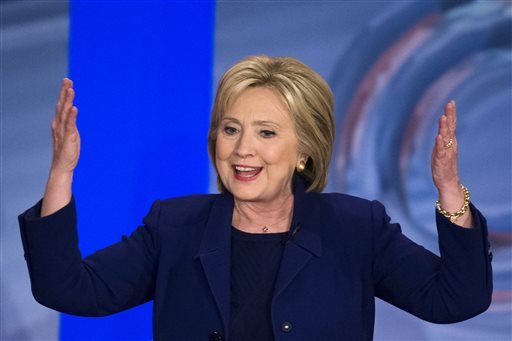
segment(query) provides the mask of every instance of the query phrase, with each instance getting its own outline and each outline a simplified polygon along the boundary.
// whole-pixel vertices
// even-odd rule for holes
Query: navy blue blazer
[[[425,320],[436,323],[450,323],[465,320],[486,310],[491,302],[492,278],[485,220],[475,207],[471,207],[478,226],[471,229],[459,228],[438,213],[437,218],[441,258],[404,237],[398,224],[392,224],[381,204],[341,194],[304,193],[304,183],[294,184],[295,203],[290,238],[286,244],[276,282],[271,308],[272,326],[276,340],[372,340],[374,325],[374,298],[378,297]],[[115,313],[154,299],[154,340],[207,340],[215,332],[229,341],[230,309],[230,238],[233,198],[227,194],[187,196],[155,202],[141,227],[117,243],[82,259],[78,246],[74,198],[68,205],[52,215],[40,219],[40,203],[22,214],[19,219],[25,254],[35,299],[47,307],[66,313],[85,316],[101,316]]]

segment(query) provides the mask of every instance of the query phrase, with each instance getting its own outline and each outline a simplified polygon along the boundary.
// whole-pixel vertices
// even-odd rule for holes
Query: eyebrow
[[[254,121],[254,125],[269,125],[279,127],[281,126],[277,123],[272,121],[258,120],[256,121]]]
[[[252,122],[253,125],[259,126],[263,125],[264,126],[274,126],[279,128],[281,126],[277,123],[272,121],[264,120],[257,120]],[[225,120],[234,122],[240,124],[240,122],[238,119],[231,117],[226,117],[222,118],[222,122],[223,121]]]

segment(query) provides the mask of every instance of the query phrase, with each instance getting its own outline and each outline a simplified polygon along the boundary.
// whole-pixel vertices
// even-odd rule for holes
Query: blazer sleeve
[[[476,226],[472,228],[463,228],[453,224],[443,216],[436,212],[436,219],[439,242],[440,257],[416,244],[402,234],[399,224],[392,224],[383,207],[379,202],[372,202],[372,216],[374,232],[373,250],[374,254],[373,276],[376,296],[422,319],[435,323],[453,323],[468,319],[486,310],[491,303],[492,287],[492,275],[490,245],[488,241],[486,220],[472,204],[471,209]]]
[[[33,295],[38,302],[48,307],[65,313],[83,316],[103,316],[133,307],[152,299],[158,255],[157,227],[160,208],[159,202],[154,203],[149,213],[143,220],[144,225],[139,227],[129,236],[123,236],[122,240],[83,259],[78,246],[77,224],[75,202],[73,197],[69,204],[53,214],[40,218],[41,201],[19,216],[19,221],[25,257],[28,267]]]

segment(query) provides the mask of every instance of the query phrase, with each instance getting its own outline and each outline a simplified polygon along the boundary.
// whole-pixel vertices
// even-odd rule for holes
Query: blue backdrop
[[[164,1],[108,2],[72,1],[70,13],[70,46],[69,61],[70,77],[74,79],[77,94],[76,103],[80,110],[78,122],[83,142],[80,163],[76,171],[73,192],[77,199],[79,216],[80,246],[84,256],[99,248],[118,241],[121,234],[129,234],[147,212],[153,200],[166,197],[208,192],[208,169],[207,138],[212,82],[214,2],[168,2]],[[138,340],[151,340],[151,303],[101,320],[61,315],[61,340],[105,340],[109,339]]]

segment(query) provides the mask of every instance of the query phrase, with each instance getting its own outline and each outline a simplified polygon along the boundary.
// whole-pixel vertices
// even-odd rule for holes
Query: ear
[[[301,154],[300,153],[298,162],[300,162],[307,163],[309,159],[309,156],[305,154]]]

